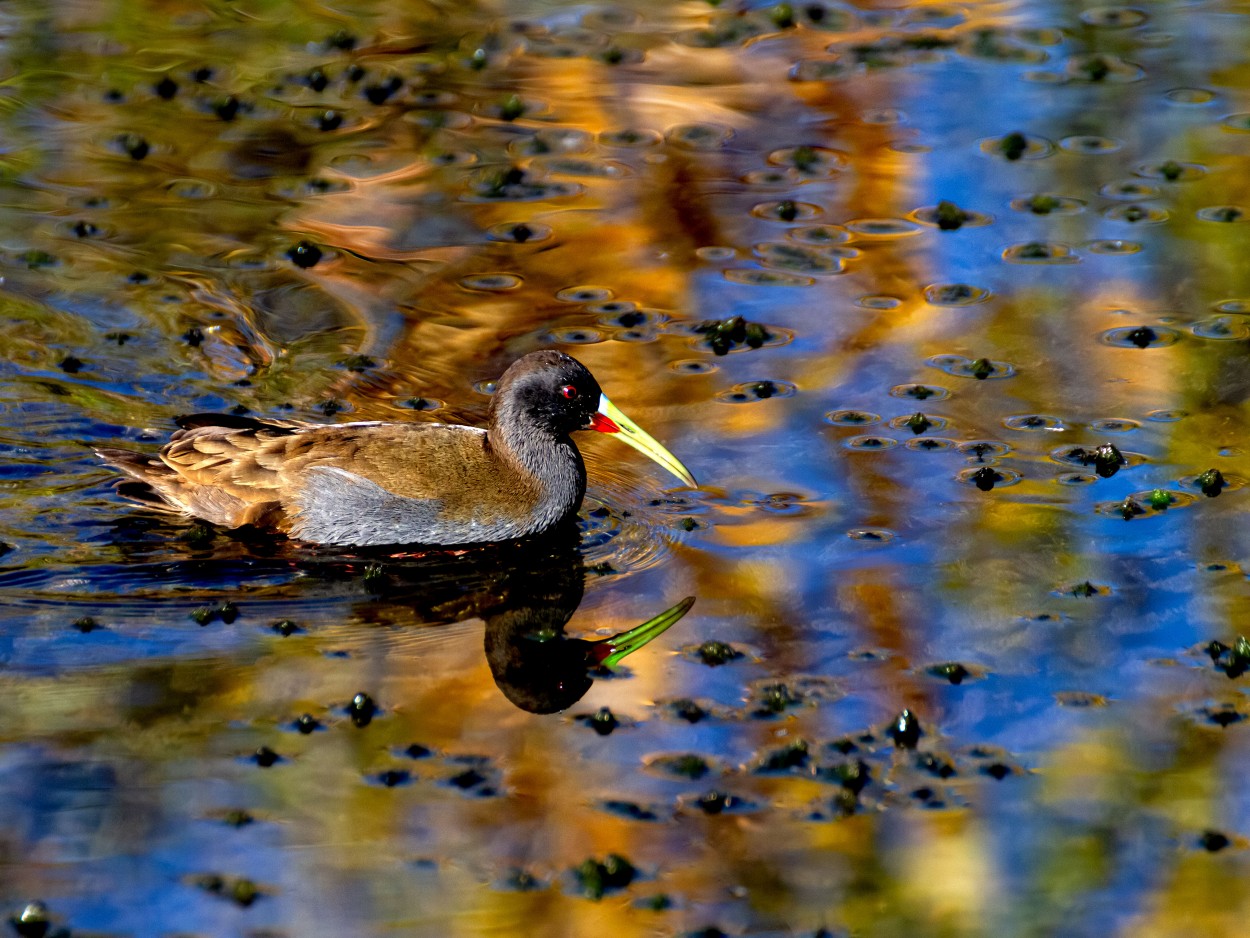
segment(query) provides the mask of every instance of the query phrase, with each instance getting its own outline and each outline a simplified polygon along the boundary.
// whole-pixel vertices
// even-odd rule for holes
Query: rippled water
[[[1250,9],[1236,0],[1115,7],[1048,3],[495,5],[10,3],[0,16],[0,690],[0,901],[17,934],[198,935],[1238,935],[1244,932],[1250,805],[1240,786],[1248,770],[1245,527],[1250,98]],[[591,485],[574,538],[406,557],[333,551],[159,517],[124,502],[92,446],[156,449],[180,414],[205,411],[310,419],[483,421],[493,382],[522,353],[558,346],[587,363],[612,399],[682,459],[704,484],[686,491],[612,439],[582,439]],[[603,644],[692,595],[694,609],[614,670],[591,669]]]

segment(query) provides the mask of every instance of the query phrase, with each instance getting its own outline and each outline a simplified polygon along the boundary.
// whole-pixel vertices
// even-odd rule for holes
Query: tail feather
[[[173,497],[170,490],[176,483],[176,474],[157,457],[122,449],[102,447],[94,451],[105,462],[120,470],[129,477],[118,482],[116,489],[123,497],[149,508],[182,514],[188,513],[186,507]]]

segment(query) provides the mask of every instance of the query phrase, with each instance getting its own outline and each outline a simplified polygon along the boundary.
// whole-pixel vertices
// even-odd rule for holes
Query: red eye
[[[578,395],[578,389],[572,384],[562,386],[559,390],[559,393],[565,398],[570,400],[575,399]]]

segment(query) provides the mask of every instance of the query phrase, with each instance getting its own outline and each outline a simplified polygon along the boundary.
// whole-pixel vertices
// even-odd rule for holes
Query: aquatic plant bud
[[[923,733],[920,722],[914,713],[909,709],[904,709],[897,716],[886,731],[897,747],[903,749],[914,749]]]
[[[922,412],[917,412],[907,419],[904,425],[916,435],[922,434],[933,426],[932,422]]]
[[[1004,476],[989,466],[985,466],[973,473],[970,478],[979,490],[986,492],[991,491],[997,483],[1003,481]]]
[[[1148,503],[1151,508],[1157,511],[1165,510],[1171,505],[1174,500],[1171,494],[1164,490],[1160,489],[1155,489],[1150,494],[1148,498]]]
[[[1127,460],[1113,443],[1104,443],[1096,448],[1088,457],[1088,461],[1093,464],[1096,472],[1101,478],[1109,478],[1115,474],[1121,466],[1127,464]]]
[[[984,380],[996,372],[996,368],[988,358],[980,358],[972,363],[970,367],[970,372],[972,376],[978,380]]]
[[[1227,483],[1220,470],[1212,468],[1198,476],[1195,480],[1203,494],[1210,498],[1218,496]]]
[[[346,709],[347,713],[355,726],[362,728],[368,726],[377,712],[378,708],[372,697],[368,693],[360,692],[355,695]]]
[[[1028,141],[1024,134],[1017,132],[1012,132],[1003,137],[999,144],[1000,151],[1005,158],[1011,161],[1015,161],[1021,158],[1028,148]]]
[[[313,267],[321,260],[323,253],[317,245],[307,240],[302,240],[287,250],[286,255],[296,266],[302,269],[307,269]]]
[[[47,935],[51,923],[47,907],[42,901],[34,901],[27,904],[18,915],[10,919],[10,923],[19,936],[23,938],[43,938]]]
[[[936,207],[935,218],[939,230],[957,230],[970,218],[969,214],[953,202],[946,200],[941,200]]]

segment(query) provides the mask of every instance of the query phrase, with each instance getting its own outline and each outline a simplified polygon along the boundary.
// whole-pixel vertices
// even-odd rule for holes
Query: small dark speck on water
[[[1222,832],[1215,830],[1205,830],[1198,839],[1198,843],[1201,848],[1212,853],[1218,852],[1225,849],[1231,845],[1231,840]]]
[[[72,355],[67,355],[58,362],[58,366],[64,371],[69,374],[75,374],[84,368],[85,364],[83,361]]]
[[[608,736],[621,724],[609,707],[602,707],[593,714],[587,716],[584,721],[595,733],[601,736]]]
[[[276,752],[267,746],[260,746],[253,754],[252,758],[259,767],[266,768],[271,767],[281,760],[282,757]]]
[[[307,735],[312,733],[321,728],[322,725],[320,721],[310,714],[304,713],[294,721],[294,727],[301,735]]]
[[[887,730],[896,747],[903,749],[914,749],[923,733],[920,721],[910,709],[904,709],[896,717]]]
[[[724,642],[710,640],[699,646],[696,651],[698,658],[705,664],[713,667],[722,665],[734,660],[742,658],[743,654],[731,645]]]
[[[1210,498],[1218,496],[1227,483],[1220,470],[1213,468],[1201,473],[1195,480],[1203,494]]]
[[[286,253],[289,259],[299,268],[306,269],[313,267],[320,261],[323,255],[321,249],[315,244],[306,240],[302,240],[288,249]]]
[[[194,348],[200,346],[203,342],[205,337],[203,331],[197,326],[193,326],[183,333],[182,338],[190,346]]]
[[[1147,326],[1139,326],[1125,335],[1126,340],[1139,348],[1147,348],[1158,340],[1158,334],[1151,328]]]
[[[84,634],[92,632],[100,628],[98,623],[92,616],[82,616],[75,620],[72,624],[75,629]]]
[[[360,728],[368,726],[379,709],[370,694],[359,692],[353,698],[346,710],[354,725]]]
[[[51,922],[48,907],[42,901],[34,901],[27,904],[18,915],[10,918],[10,923],[17,934],[23,938],[44,938],[48,935]]]
[[[959,229],[970,217],[966,211],[953,202],[947,200],[943,200],[938,203],[935,213],[935,218],[939,229],[945,231]]]
[[[996,368],[990,360],[986,358],[980,358],[972,363],[970,367],[970,372],[975,379],[984,380],[996,372]]]
[[[273,623],[271,629],[280,635],[286,637],[304,631],[301,627],[291,619],[284,619]]]
[[[932,666],[926,670],[932,675],[946,680],[953,685],[959,685],[972,674],[965,666],[957,662],[950,662]]]
[[[970,477],[978,489],[984,492],[991,491],[997,483],[1003,481],[1004,477],[1001,473],[988,466],[983,466],[974,473]]]

